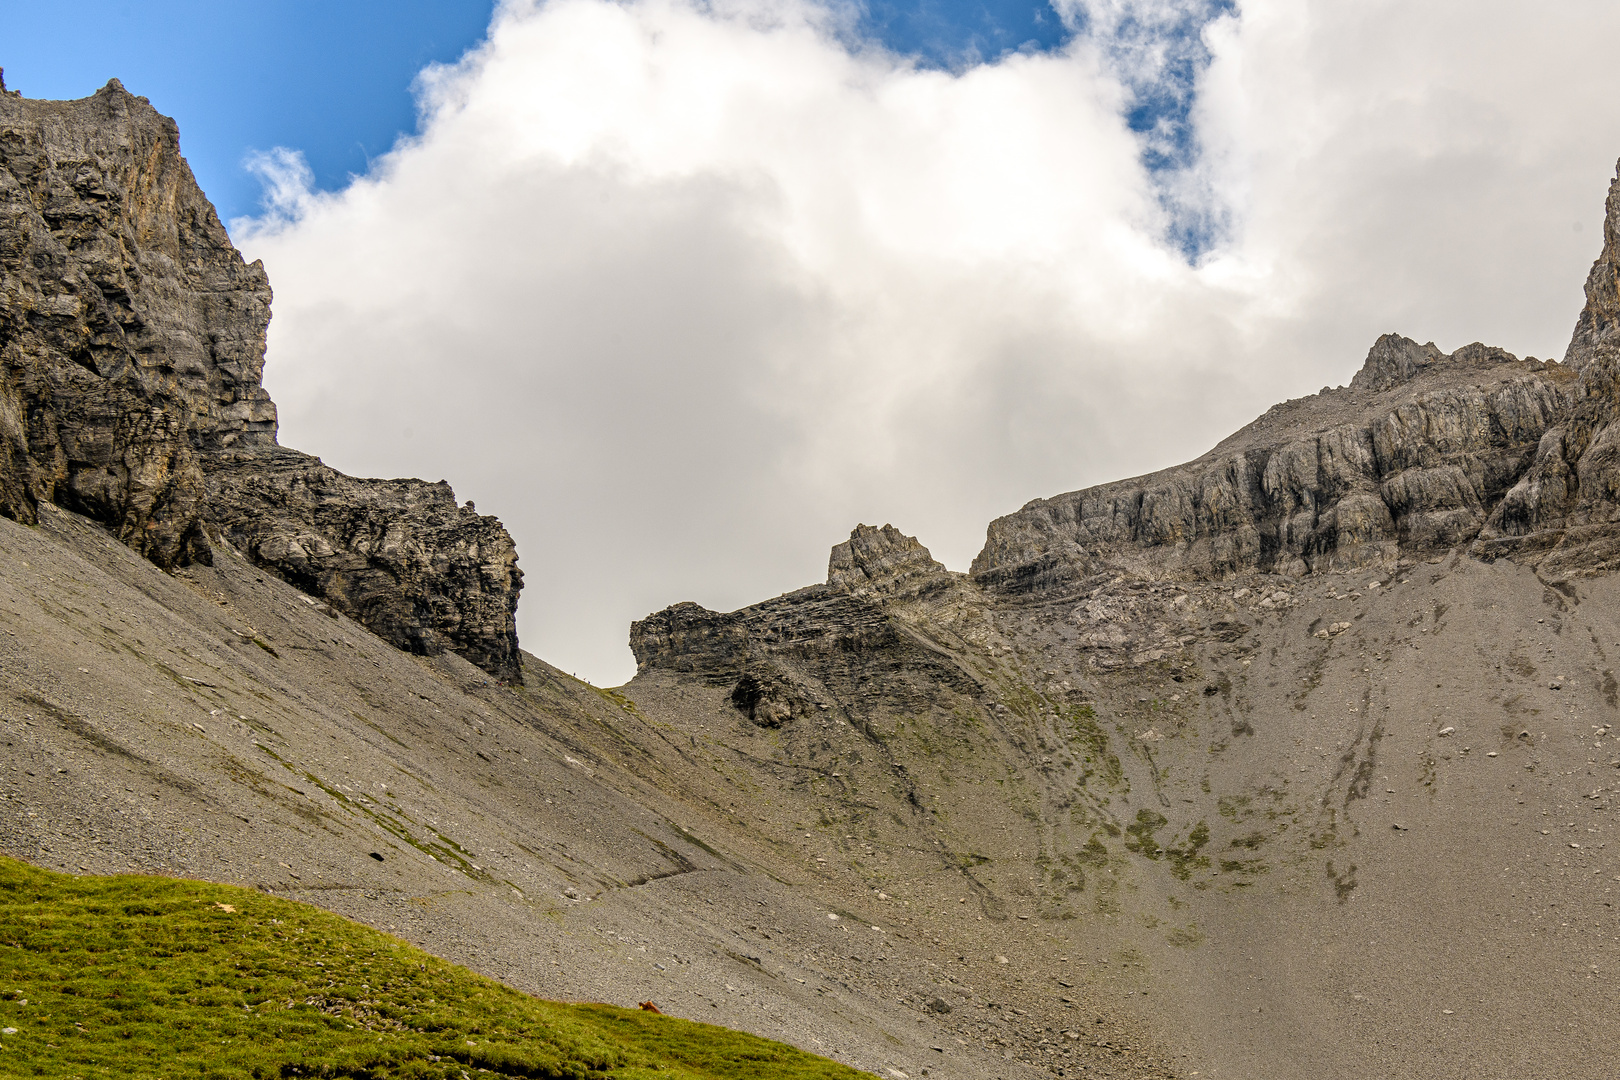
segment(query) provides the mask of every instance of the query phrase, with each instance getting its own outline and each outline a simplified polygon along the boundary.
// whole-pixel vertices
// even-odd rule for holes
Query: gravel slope
[[[216,565],[164,574],[85,520],[45,504],[37,529],[0,519],[0,753],[5,754],[0,849],[47,867],[94,873],[142,870],[240,883],[315,903],[396,933],[442,956],[546,997],[631,1004],[650,999],[665,1011],[773,1036],[885,1076],[1026,1077],[1037,1070],[1006,1058],[1015,1050],[1034,1061],[1039,1040],[1077,1045],[1059,1033],[1086,1024],[1087,1041],[1149,1047],[1141,1025],[1115,1012],[1047,1002],[1033,969],[997,964],[972,984],[981,1009],[954,995],[934,938],[955,931],[887,908],[856,882],[806,870],[770,830],[751,827],[705,791],[703,778],[731,770],[732,751],[704,731],[685,732],[528,658],[525,689],[506,689],[458,657],[412,658],[219,547]],[[1168,1075],[1155,1055],[1088,1045],[1069,1054],[1099,1076]],[[992,1018],[1001,1039],[987,1049],[956,1031],[964,1012]]]

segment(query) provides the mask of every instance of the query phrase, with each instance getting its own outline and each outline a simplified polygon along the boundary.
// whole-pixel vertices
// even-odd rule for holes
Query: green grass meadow
[[[376,931],[315,908],[238,887],[148,876],[72,877],[0,857],[0,1077],[467,1078],[485,1075],[583,1080],[656,1078],[855,1080],[869,1075],[775,1042],[706,1024],[604,1005],[554,1003],[532,998]]]

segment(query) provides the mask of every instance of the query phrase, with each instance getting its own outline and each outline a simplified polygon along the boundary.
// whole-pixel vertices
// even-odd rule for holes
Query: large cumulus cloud
[[[338,194],[311,193],[290,152],[262,158],[273,199],[264,217],[232,226],[249,257],[264,257],[277,290],[267,381],[281,408],[284,440],[353,473],[443,477],[514,530],[528,580],[519,626],[528,649],[601,682],[628,676],[627,621],[678,599],[727,609],[822,577],[827,549],[857,521],[894,521],[960,569],[978,548],[986,521],[1034,497],[1170,464],[1200,452],[1276,400],[1346,381],[1377,332],[1396,330],[1451,348],[1477,338],[1544,356],[1561,351],[1596,243],[1603,188],[1620,148],[1620,79],[1606,55],[1620,12],[1596,3],[1382,3],[1081,0],[1058,10],[1080,31],[1061,53],[1010,55],[955,71],[928,70],[860,41],[848,12],[795,0],[514,0],[499,8],[487,42],[457,65],[423,73],[421,130]],[[1185,132],[1133,131],[1127,121],[1171,56],[1195,58]],[[1187,259],[1189,221],[1205,249]]]

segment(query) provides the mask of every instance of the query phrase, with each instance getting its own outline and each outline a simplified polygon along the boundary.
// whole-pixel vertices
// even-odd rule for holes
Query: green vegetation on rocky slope
[[[245,1077],[460,1078],[479,1074],[579,1080],[591,1078],[857,1078],[866,1075],[788,1046],[715,1026],[604,1005],[540,1001],[436,958],[397,939],[312,907],[236,887],[150,876],[72,877],[0,857],[0,1075],[63,1077]]]

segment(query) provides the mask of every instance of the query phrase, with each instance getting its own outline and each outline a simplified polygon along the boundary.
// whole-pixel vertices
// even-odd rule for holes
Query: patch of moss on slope
[[[372,1078],[460,1078],[477,1074],[574,1080],[801,1078],[808,1080],[855,1080],[867,1075],[788,1046],[715,1026],[604,1005],[574,1005],[539,1000],[426,954],[395,938],[312,907],[232,886],[145,876],[71,877],[0,857],[0,1029],[0,1075],[49,1077]]]

